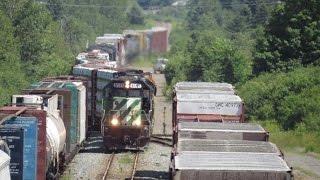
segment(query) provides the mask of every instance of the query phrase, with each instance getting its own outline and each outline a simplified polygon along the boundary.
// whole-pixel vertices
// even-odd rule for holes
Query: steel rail
[[[104,174],[102,180],[107,180],[107,177],[112,163],[115,155],[115,153],[112,153],[110,157],[108,159],[108,163]]]

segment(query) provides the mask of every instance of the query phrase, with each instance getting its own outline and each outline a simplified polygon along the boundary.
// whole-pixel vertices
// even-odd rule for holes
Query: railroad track
[[[167,146],[173,147],[172,146],[172,139],[167,137],[153,136],[151,136],[150,141],[151,142],[157,143],[160,144]]]
[[[112,153],[110,157],[109,156],[108,161],[106,169],[103,176],[102,180],[106,180],[110,179],[108,177],[111,171],[112,167],[114,163],[114,159],[116,155],[115,153]],[[134,155],[133,163],[131,173],[130,171],[130,175],[129,179],[128,176],[126,179],[134,180],[135,175],[136,173],[137,167],[139,156],[139,152],[135,152]]]
[[[108,160],[107,166],[104,174],[102,180],[107,180],[107,177],[110,171],[110,168],[114,158],[115,154],[116,153],[112,153]]]

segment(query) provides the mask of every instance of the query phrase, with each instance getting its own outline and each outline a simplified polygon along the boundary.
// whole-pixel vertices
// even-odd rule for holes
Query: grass
[[[311,132],[306,130],[303,126],[299,127],[295,130],[286,131],[282,130],[278,124],[274,121],[265,121],[263,122],[259,122],[266,130],[270,132],[270,141],[274,143],[279,147],[284,150],[289,151],[297,151],[301,153],[307,153],[309,152],[320,153],[320,134],[316,132]]]
[[[119,159],[119,163],[122,164],[129,164],[133,163],[133,161],[132,156],[131,158],[129,154],[127,154],[125,155]]]
[[[132,62],[132,66],[137,67],[153,67],[153,66],[155,63],[157,59],[157,58],[161,57],[165,57],[160,54],[153,54],[149,55],[141,55],[135,58]]]

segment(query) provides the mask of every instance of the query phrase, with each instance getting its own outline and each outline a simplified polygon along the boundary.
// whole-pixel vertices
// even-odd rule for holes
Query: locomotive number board
[[[124,88],[137,89],[141,89],[142,87],[142,85],[138,83],[131,83],[128,85],[127,85],[124,83],[113,83],[113,87],[116,88]]]

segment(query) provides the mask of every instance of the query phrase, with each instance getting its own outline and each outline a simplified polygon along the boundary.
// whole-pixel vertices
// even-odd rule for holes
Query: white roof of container
[[[176,95],[178,103],[180,101],[195,102],[193,101],[208,102],[221,102],[228,103],[226,102],[238,103],[242,103],[242,99],[238,96],[237,95],[221,94],[191,94],[183,93],[179,93]]]
[[[204,170],[219,171],[223,170],[240,171],[262,171],[283,172],[287,172],[291,171],[286,162],[282,158],[275,154],[253,153],[224,152],[220,153],[212,152],[184,152],[175,156],[175,169],[184,170]]]
[[[102,72],[111,73],[116,73],[119,72],[114,70],[108,69],[98,69],[98,72]]]
[[[104,34],[103,38],[104,37],[123,37],[123,34]]]
[[[185,88],[189,88],[187,89],[191,88],[191,89],[193,88],[200,89],[198,88],[202,89],[200,88],[206,89],[214,87],[224,87],[233,88],[233,86],[232,85],[228,83],[214,82],[178,82],[175,86],[175,88],[180,89]]]
[[[204,89],[200,89],[184,90],[180,90],[180,89],[176,91],[176,94],[225,94],[234,95],[235,93],[235,91],[233,90],[216,90],[206,89],[202,90]]]
[[[234,132],[261,132],[265,133],[266,132],[260,125],[251,123],[225,123],[207,122],[180,122],[178,125],[179,130],[182,131],[186,130],[187,131],[215,131]]]
[[[279,155],[281,155],[281,153],[277,147],[276,146],[276,145],[270,142],[259,141],[237,140],[220,140],[200,139],[188,139],[178,138],[177,153],[190,151],[197,152],[204,152],[208,151],[213,152],[240,152],[247,153],[245,152],[267,153],[273,153]]]

